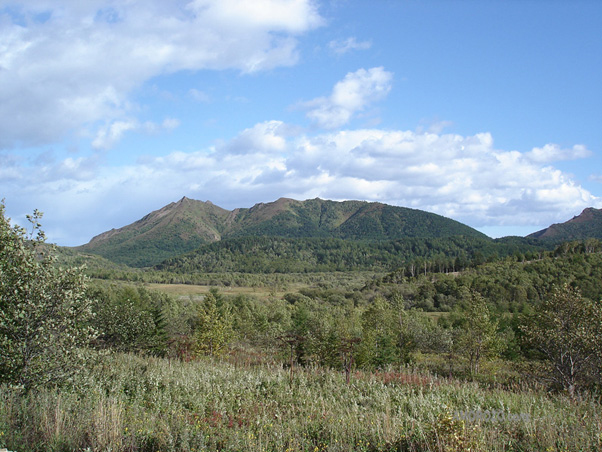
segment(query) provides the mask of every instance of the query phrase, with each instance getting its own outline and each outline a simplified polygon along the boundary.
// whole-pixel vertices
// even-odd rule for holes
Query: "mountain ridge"
[[[602,239],[602,209],[598,209],[591,207],[587,207],[580,214],[565,222],[553,224],[546,228],[528,235],[527,237],[532,238],[549,241],[558,242],[574,240],[580,240],[590,238]]]
[[[366,201],[334,201],[317,198],[300,201],[289,198],[280,198],[272,202],[256,204],[249,208],[224,209],[208,201],[199,201],[184,197],[152,212],[131,224],[99,234],[75,249],[99,255],[115,262],[135,266],[148,266],[157,264],[164,260],[196,249],[203,245],[229,238],[248,236],[258,236],[296,238],[333,238],[351,240],[387,240],[418,237],[431,238],[462,236],[488,238],[485,234],[454,220],[426,211]]]

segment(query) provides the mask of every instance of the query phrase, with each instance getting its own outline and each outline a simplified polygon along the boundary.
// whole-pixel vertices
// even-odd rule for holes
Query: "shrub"
[[[91,315],[90,303],[85,295],[86,281],[80,269],[61,269],[56,264],[49,247],[43,245],[45,238],[38,221],[42,215],[38,210],[28,218],[33,227],[29,236],[23,228],[10,225],[10,220],[5,217],[5,205],[0,202],[0,381],[26,389],[48,384],[57,384],[66,380],[78,370],[85,361],[86,353],[84,347],[95,334],[89,322]]]

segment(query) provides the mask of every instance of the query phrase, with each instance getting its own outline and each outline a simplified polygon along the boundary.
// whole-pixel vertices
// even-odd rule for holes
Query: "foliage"
[[[30,234],[18,226],[11,227],[9,220],[4,214],[4,205],[0,202],[0,381],[28,389],[49,384],[59,384],[65,381],[81,368],[85,361],[85,347],[94,336],[94,331],[90,324],[92,316],[90,301],[86,295],[86,279],[78,268],[63,269],[56,267],[52,254],[41,250],[39,245],[45,240],[39,222],[42,214],[36,211],[28,218],[33,226]]]
[[[570,242],[560,245],[554,250],[549,252],[537,251],[515,255],[470,267],[461,272],[429,272],[425,275],[416,274],[413,278],[408,272],[407,265],[381,278],[375,278],[366,285],[365,292],[373,291],[383,293],[400,292],[410,305],[431,311],[452,311],[462,300],[466,290],[474,290],[481,294],[495,311],[516,313],[528,311],[533,306],[542,301],[556,284],[570,283],[579,288],[584,296],[591,299],[602,299],[602,287],[599,283],[602,278],[602,244],[596,240],[589,240],[582,242]]]
[[[495,259],[514,254],[518,246],[515,242],[494,241],[488,238],[460,236],[436,238],[407,238],[392,240],[346,240],[338,238],[293,238],[250,236],[223,240],[203,246],[196,251],[169,259],[156,266],[157,270],[179,274],[232,272],[257,273],[331,272],[336,271],[390,271],[403,266],[405,276],[415,276],[419,274],[458,271],[474,266],[488,259]],[[521,248],[525,251],[538,249],[534,241],[524,241]]]
[[[160,293],[130,286],[121,287],[113,285],[114,286],[98,286],[89,295],[94,299],[93,308],[95,313],[94,324],[100,334],[95,342],[97,347],[111,349],[126,352],[141,352],[161,356],[166,353],[168,337],[167,326],[163,310],[167,308],[170,301],[167,296]]]
[[[361,320],[362,330],[362,340],[358,347],[358,364],[370,368],[382,368],[396,361],[400,355],[400,353],[397,348],[398,344],[396,335],[394,330],[396,317],[391,305],[381,297],[377,297],[367,308],[362,314]]]
[[[204,253],[193,253],[165,264],[166,271],[112,267],[104,269],[101,259],[90,261],[105,279],[120,275],[136,282],[156,281],[226,286],[224,290],[178,286],[177,295],[169,296],[143,287],[98,281],[85,293],[79,272],[59,299],[91,310],[95,317],[81,315],[77,327],[100,330],[95,346],[115,350],[62,388],[46,388],[26,393],[0,384],[0,446],[20,450],[270,450],[309,451],[586,450],[600,450],[601,405],[584,390],[577,399],[546,390],[531,375],[545,372],[572,395],[579,390],[600,388],[602,346],[602,307],[593,301],[602,297],[602,244],[595,240],[563,243],[553,251],[545,251],[533,241],[514,238],[495,240],[461,237],[359,242],[329,237],[309,238],[239,237],[204,247]],[[2,315],[10,313],[19,290],[68,279],[39,240],[25,241],[25,232],[4,222],[1,245]],[[276,223],[264,221],[273,205],[255,207],[262,215],[257,228],[317,227],[308,221],[320,208],[324,227],[340,224],[345,214],[316,202],[288,211]],[[453,414],[472,410],[480,415],[498,412],[508,415],[503,419],[471,422]],[[34,294],[61,292],[55,286],[29,291],[26,305],[53,300]],[[367,211],[353,228],[388,228]],[[397,264],[402,266],[383,277],[374,272]],[[44,336],[50,360],[56,340]],[[372,268],[372,272],[330,272],[349,268]],[[13,314],[15,321],[0,325],[24,328]],[[199,266],[222,273],[197,273]],[[39,313],[25,310],[27,320]],[[9,365],[1,360],[3,378]],[[454,380],[472,375],[472,382]],[[228,272],[232,268],[256,273]],[[38,231],[36,214],[32,234]],[[212,360],[194,359],[209,354]],[[80,257],[70,254],[72,264]]]
[[[232,299],[230,304],[231,308],[232,327],[240,341],[263,346],[268,346],[274,343],[276,339],[282,335],[286,330],[290,329],[290,323],[291,309],[289,303],[283,299],[270,298],[268,303],[263,302],[252,296],[238,295]]]
[[[458,349],[469,359],[471,375],[475,375],[479,373],[479,365],[482,358],[495,356],[499,348],[499,341],[497,335],[497,323],[491,320],[488,308],[485,299],[478,293],[473,291],[468,294],[465,301],[466,305],[463,310],[463,321],[461,327],[461,332],[457,340]]]
[[[568,285],[557,286],[525,324],[524,329],[527,341],[537,349],[549,363],[550,374],[555,382],[573,397],[577,389],[590,386],[594,383],[601,384],[602,358],[602,306],[583,297],[578,290]]]
[[[217,290],[212,290],[205,297],[202,303],[199,307],[198,318],[194,335],[195,349],[196,355],[219,356],[223,353],[233,337],[232,321],[229,307],[225,306],[222,298]]]
[[[436,368],[447,375],[469,373],[476,377],[484,358],[495,358],[498,354],[518,362],[531,356],[530,348],[521,339],[525,333],[519,328],[521,315],[530,314],[557,282],[568,281],[595,297],[602,289],[597,283],[602,277],[602,255],[598,241],[563,244],[552,252],[534,251],[484,263],[461,272],[441,273],[429,263],[427,275],[408,276],[406,268],[380,279],[365,273],[228,274],[228,285],[249,284],[246,294],[234,297],[220,296],[220,311],[227,312],[228,336],[236,339],[228,342],[237,348],[248,346],[272,352],[281,347],[280,359],[288,360],[289,350],[278,338],[290,334],[301,339],[294,345],[295,364],[322,365],[340,369],[352,358],[355,368],[382,369],[392,365],[415,365],[426,353],[445,360],[446,365]],[[211,322],[220,319],[219,315],[204,313],[202,318],[207,327],[199,329],[199,300],[193,297],[168,302],[162,309],[171,343],[178,342],[192,352],[195,342],[203,344],[196,352],[204,355],[209,340],[199,337],[213,329]],[[283,239],[261,239],[257,241],[246,238],[238,240],[243,246],[237,254],[244,257],[251,253],[252,244],[262,243],[274,245]],[[227,277],[200,275],[206,285]],[[423,311],[451,311],[449,315],[426,315]],[[272,292],[257,289],[261,284],[270,284]],[[352,352],[345,349],[349,340],[356,340]],[[276,292],[284,293],[288,288],[292,290],[281,298]],[[360,291],[362,278],[368,281]],[[487,378],[488,370],[484,370],[482,377]],[[513,247],[521,241],[512,240]],[[213,332],[220,335],[218,327]]]

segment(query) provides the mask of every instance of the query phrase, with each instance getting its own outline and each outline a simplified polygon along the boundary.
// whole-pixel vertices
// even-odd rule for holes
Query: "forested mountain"
[[[536,238],[556,243],[573,240],[582,240],[590,238],[602,239],[602,209],[590,208],[585,209],[581,214],[564,223],[554,224],[547,228],[529,235],[528,237]]]
[[[185,198],[168,205],[127,226],[109,231],[95,237],[87,244],[77,248],[78,250],[100,255],[114,262],[140,267],[158,264],[165,260],[199,248],[203,245],[230,238],[254,237],[307,238],[380,241],[413,238],[438,238],[461,236],[490,240],[483,234],[463,224],[439,215],[419,210],[361,201],[348,201],[340,202],[318,199],[299,201],[283,198],[271,203],[260,203],[250,208],[240,208],[230,211],[209,203]]]

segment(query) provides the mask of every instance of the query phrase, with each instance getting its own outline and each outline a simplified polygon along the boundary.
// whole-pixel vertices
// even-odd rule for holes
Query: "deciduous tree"
[[[602,368],[602,307],[581,295],[580,291],[567,284],[555,287],[536,312],[527,318],[522,327],[527,341],[541,353],[548,363],[551,379],[573,397],[578,388],[600,381],[600,372]]]
[[[457,341],[460,350],[469,360],[471,374],[478,374],[481,360],[485,357],[490,357],[496,355],[499,350],[499,341],[497,335],[497,323],[492,320],[485,300],[482,295],[475,291],[471,291],[465,299],[465,321]]]
[[[90,320],[92,314],[90,301],[86,295],[86,280],[79,269],[63,269],[58,267],[49,247],[43,245],[45,238],[38,222],[42,215],[38,210],[28,218],[33,226],[29,235],[23,228],[11,225],[5,214],[4,204],[0,201],[0,381],[21,387],[27,390],[37,386],[62,383],[81,368],[87,354],[85,348],[94,335]]]

